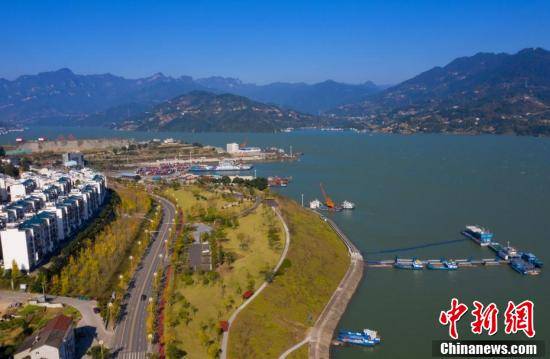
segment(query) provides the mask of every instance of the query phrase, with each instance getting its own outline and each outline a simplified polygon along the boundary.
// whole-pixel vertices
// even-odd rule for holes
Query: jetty
[[[398,258],[396,259],[390,259],[374,261],[375,260],[368,260],[364,262],[366,267],[379,268],[394,268],[395,263],[411,263],[415,260],[425,266],[429,264],[437,264],[441,263],[441,259],[424,259],[402,258]],[[482,259],[450,259],[450,261],[454,261],[460,267],[468,267],[491,266],[497,266],[503,264],[509,264],[511,261],[495,258],[486,258]]]

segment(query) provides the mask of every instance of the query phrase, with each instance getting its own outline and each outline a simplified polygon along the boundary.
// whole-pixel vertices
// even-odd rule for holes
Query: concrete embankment
[[[355,246],[331,219],[323,217],[326,221],[338,235],[347,247],[350,257],[350,265],[345,275],[328,303],[319,317],[309,336],[309,358],[320,359],[330,358],[330,348],[334,332],[348,304],[356,290],[362,278],[364,265],[362,256],[360,252]]]

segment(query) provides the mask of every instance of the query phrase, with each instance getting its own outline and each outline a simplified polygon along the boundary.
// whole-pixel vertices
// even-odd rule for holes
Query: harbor
[[[544,263],[532,253],[519,251],[508,243],[507,246],[502,246],[500,243],[493,241],[494,234],[483,227],[470,225],[465,228],[461,233],[466,237],[470,239],[483,248],[487,248],[494,253],[494,257],[490,258],[475,259],[471,258],[451,259],[440,258],[439,259],[400,258],[376,260],[365,260],[365,266],[375,268],[390,268],[414,270],[456,270],[460,268],[470,268],[484,266],[499,266],[506,264],[515,271],[523,275],[540,275]],[[453,243],[456,241],[446,241],[439,244]],[[406,250],[414,249],[414,247],[403,249]]]

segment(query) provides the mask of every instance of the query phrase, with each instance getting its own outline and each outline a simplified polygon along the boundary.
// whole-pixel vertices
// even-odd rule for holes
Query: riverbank
[[[277,358],[291,346],[300,342],[309,335],[315,324],[322,316],[322,312],[338,287],[348,268],[349,258],[346,247],[329,225],[315,214],[302,208],[296,203],[283,197],[277,197],[279,209],[289,229],[291,239],[287,257],[270,285],[241,312],[232,325],[227,358]],[[307,351],[301,350],[296,352],[307,355]]]

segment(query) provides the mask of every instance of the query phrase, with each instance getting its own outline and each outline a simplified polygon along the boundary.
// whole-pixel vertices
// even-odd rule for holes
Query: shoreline
[[[330,358],[330,349],[334,332],[344,313],[348,305],[356,291],[362,279],[364,267],[363,262],[363,258],[360,252],[344,233],[340,229],[332,219],[323,216],[316,212],[320,216],[325,220],[347,247],[350,258],[350,264],[348,270],[318,319],[310,335],[309,354],[309,358]]]
[[[330,358],[330,349],[334,333],[349,303],[353,297],[360,283],[363,276],[364,265],[363,258],[360,252],[344,233],[340,229],[333,220],[324,216],[318,212],[310,210],[324,220],[338,236],[347,247],[350,260],[349,266],[347,271],[324,308],[308,335],[300,342],[281,354],[280,359],[286,358],[290,354],[304,345],[309,342],[308,358],[313,359],[326,359]]]

